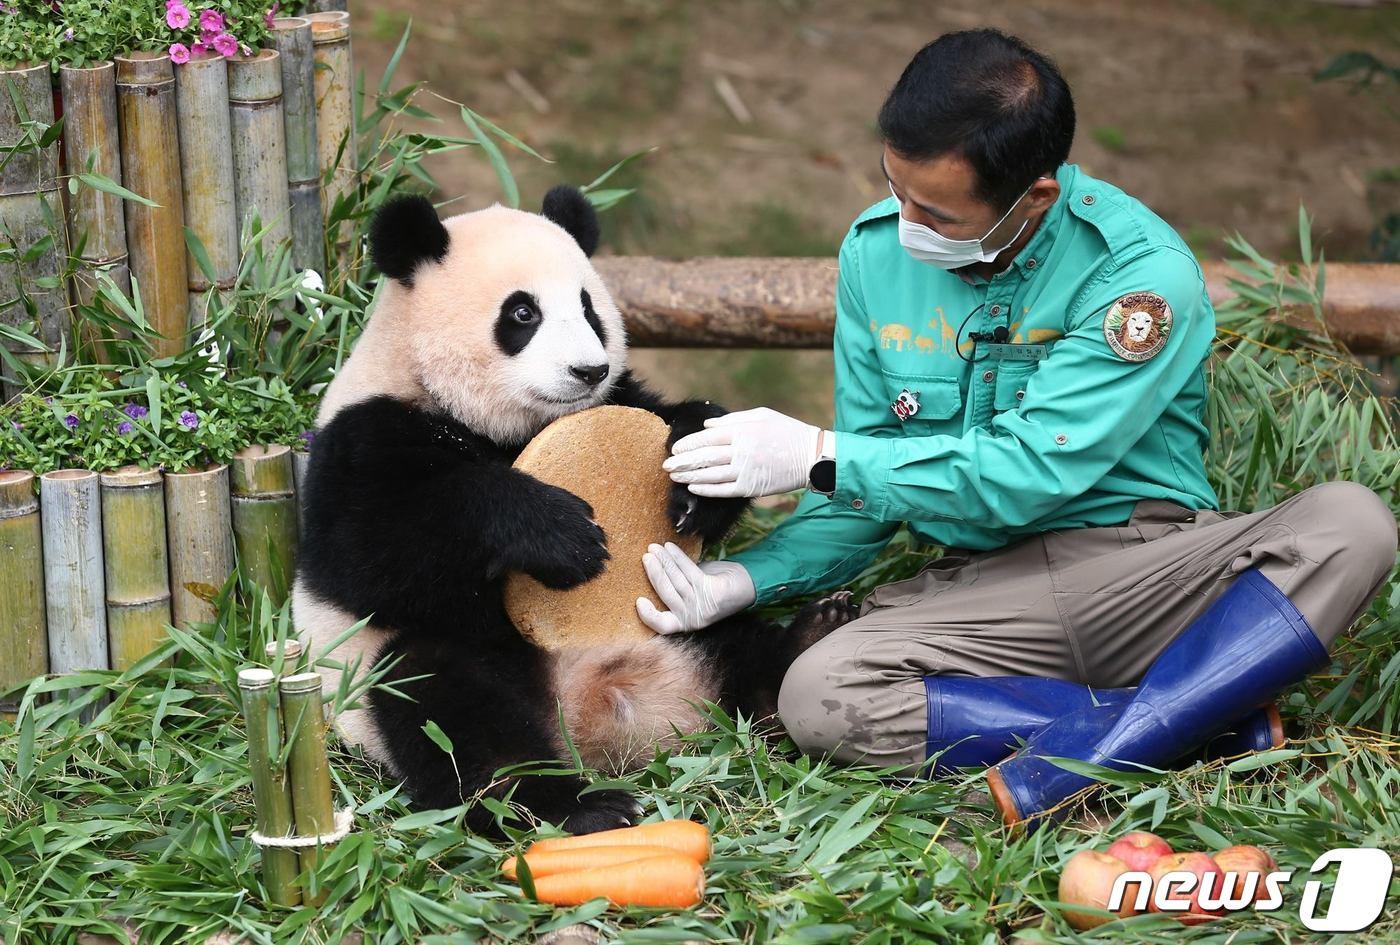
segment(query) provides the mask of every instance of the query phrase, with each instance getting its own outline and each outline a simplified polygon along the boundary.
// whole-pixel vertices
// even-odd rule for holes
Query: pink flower
[[[184,64],[190,61],[191,53],[190,49],[184,43],[175,43],[170,46],[169,52],[172,62],[176,64]]]
[[[176,2],[168,5],[165,19],[168,26],[172,29],[183,29],[190,23],[190,12],[182,3]]]
[[[210,45],[202,41],[196,41],[190,50],[193,55],[202,55],[210,50]]]
[[[231,34],[224,32],[215,37],[212,43],[213,48],[222,56],[233,56],[237,51],[237,41]]]
[[[274,19],[280,5],[280,2],[274,2],[269,10],[265,13],[265,23],[268,29],[272,29],[274,25]]]
[[[207,33],[218,33],[224,28],[224,19],[222,13],[212,9],[206,9],[200,13],[199,20],[199,25],[202,32]]]

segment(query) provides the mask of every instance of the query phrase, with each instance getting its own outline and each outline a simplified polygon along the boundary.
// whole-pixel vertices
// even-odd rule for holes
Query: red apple
[[[1223,914],[1224,910],[1207,910],[1201,906],[1198,900],[1207,877],[1212,875],[1212,894],[1218,896],[1223,883],[1224,876],[1220,868],[1210,856],[1202,852],[1187,852],[1168,855],[1157,860],[1149,870],[1153,880],[1153,893],[1149,911],[1171,915],[1186,924],[1199,924]],[[1188,872],[1196,875],[1198,883],[1185,893],[1174,885],[1165,899],[1175,903],[1188,903],[1189,907],[1184,911],[1158,909],[1157,900],[1159,885],[1165,875],[1174,872]]]
[[[1126,834],[1115,841],[1107,848],[1107,853],[1123,861],[1130,869],[1147,872],[1160,857],[1172,854],[1173,850],[1165,840],[1153,833],[1140,831]]]
[[[1085,906],[1106,910],[1109,897],[1118,876],[1127,870],[1127,865],[1121,860],[1106,853],[1085,848],[1073,855],[1065,865],[1060,877],[1058,898],[1061,903]],[[1066,909],[1063,916],[1075,929],[1086,930],[1113,921],[1113,918]],[[1130,884],[1116,916],[1126,918],[1136,914],[1133,905],[1137,884]]]
[[[1276,862],[1268,853],[1259,847],[1248,845],[1235,845],[1216,853],[1212,858],[1223,873],[1227,874],[1226,885],[1223,892],[1233,898],[1237,888],[1242,891],[1248,875],[1257,874],[1254,898],[1255,902],[1268,897],[1264,876],[1276,869]]]

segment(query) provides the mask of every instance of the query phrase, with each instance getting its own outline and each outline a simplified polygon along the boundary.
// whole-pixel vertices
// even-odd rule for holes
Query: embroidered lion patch
[[[1115,353],[1126,360],[1137,362],[1145,361],[1156,355],[1165,345],[1173,325],[1173,312],[1164,298],[1152,292],[1135,292],[1121,297],[1113,303],[1105,317],[1104,330],[1106,341]]]

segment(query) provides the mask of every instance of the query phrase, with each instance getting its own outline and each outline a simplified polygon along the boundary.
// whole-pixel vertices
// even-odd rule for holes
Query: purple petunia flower
[[[133,419],[138,419],[144,417],[148,414],[148,409],[141,405],[129,402],[123,406],[122,411],[129,417]]]
[[[128,421],[123,421],[117,425],[117,432],[121,435],[126,435],[131,433],[133,429],[133,425]]]
[[[190,411],[183,411],[180,415],[178,420],[179,424],[190,430],[196,429],[199,425],[199,421],[196,415]]]
[[[190,11],[181,3],[175,3],[167,6],[165,19],[169,28],[177,30],[185,28],[190,22]]]
[[[214,37],[212,44],[216,52],[225,57],[232,56],[238,52],[238,45],[236,40],[231,34],[224,32]]]
[[[199,26],[202,33],[217,33],[223,30],[224,22],[224,18],[221,12],[211,9],[206,9],[199,14]]]
[[[69,413],[63,419],[63,423],[70,429],[76,429],[79,424],[79,419],[76,415]]]
[[[191,51],[184,43],[174,43],[169,48],[169,53],[171,60],[174,64],[181,65],[189,62],[191,57]]]

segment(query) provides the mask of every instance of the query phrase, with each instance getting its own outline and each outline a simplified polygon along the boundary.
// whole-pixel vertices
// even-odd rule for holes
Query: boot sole
[[[986,773],[986,779],[989,791],[994,803],[1000,812],[1004,826],[1009,828],[1024,820],[1016,806],[1012,793],[1005,783],[999,770],[995,767],[990,767]]]

